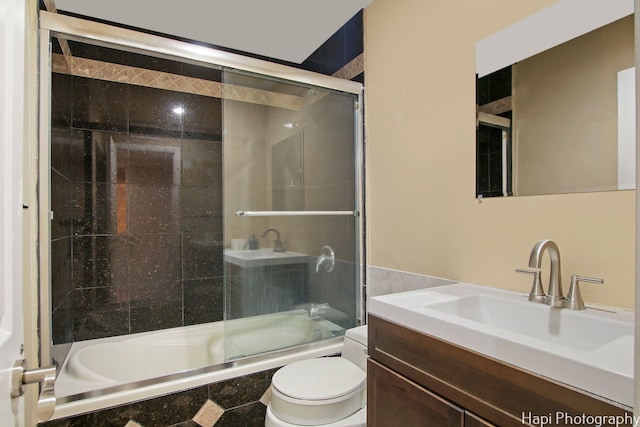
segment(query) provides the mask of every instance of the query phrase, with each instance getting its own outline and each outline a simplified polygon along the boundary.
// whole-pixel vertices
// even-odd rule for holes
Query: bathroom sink
[[[262,248],[254,250],[237,250],[225,249],[224,254],[225,261],[235,264],[242,267],[254,267],[289,264],[303,263],[307,262],[307,255],[305,254],[287,251],[283,252],[274,252],[272,248]]]
[[[551,310],[546,305],[531,303],[525,297],[514,300],[493,295],[477,294],[459,298],[449,301],[424,305],[425,309],[434,310],[450,316],[456,316],[494,328],[541,340],[551,344],[579,350],[593,350],[624,336],[633,334],[632,324],[622,324],[618,321],[586,315],[570,310]]]
[[[437,287],[370,298],[369,313],[536,373],[629,406],[633,406],[633,313],[625,310],[606,310],[589,308],[583,311],[553,308],[544,304],[529,302],[526,294],[464,283],[458,283]]]

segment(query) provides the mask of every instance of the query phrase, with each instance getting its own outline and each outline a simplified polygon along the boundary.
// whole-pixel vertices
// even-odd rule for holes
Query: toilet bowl
[[[273,375],[271,387],[271,400],[267,409],[265,427],[321,426],[328,427],[366,427],[366,359],[367,331],[365,325],[347,330],[341,357],[328,357],[298,361],[282,368]]]

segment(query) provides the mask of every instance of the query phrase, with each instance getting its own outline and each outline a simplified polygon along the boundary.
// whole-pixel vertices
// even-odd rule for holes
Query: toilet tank
[[[367,352],[367,325],[357,327],[346,330],[342,353],[342,357],[357,365],[362,371],[366,372]]]

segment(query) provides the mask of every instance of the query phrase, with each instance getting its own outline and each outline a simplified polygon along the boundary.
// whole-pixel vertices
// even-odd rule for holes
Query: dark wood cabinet
[[[498,427],[492,424],[476,415],[468,411],[465,411],[464,420],[464,427]]]
[[[589,416],[618,416],[630,421],[631,409],[583,391],[472,351],[429,335],[418,332],[369,314],[368,327],[368,350],[370,358],[368,366],[368,427],[418,426],[517,427],[539,425],[537,417],[559,414],[566,414],[572,417]]]
[[[429,427],[459,427],[464,425],[464,410],[432,393],[397,373],[372,360],[368,360],[368,380],[370,385],[368,391],[368,426],[383,426],[425,427],[425,420],[429,420]]]

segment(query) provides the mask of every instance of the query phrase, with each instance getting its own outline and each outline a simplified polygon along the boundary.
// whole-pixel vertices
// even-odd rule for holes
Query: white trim
[[[51,132],[50,103],[51,81],[49,45],[50,35],[48,30],[40,30],[40,93],[38,175],[38,218],[39,222],[38,233],[39,265],[39,283],[40,295],[39,299],[40,319],[40,345],[41,364],[49,366],[52,362],[51,345],[42,345],[42,343],[52,343],[52,336],[51,315],[52,311],[51,302],[50,232],[51,222],[50,185],[51,171],[50,160]]]
[[[497,126],[503,128],[510,128],[511,120],[507,118],[487,113],[483,112],[478,112],[478,122],[482,124],[487,124]]]
[[[251,217],[263,217],[286,216],[356,216],[358,212],[354,211],[250,211],[240,210],[236,212],[236,216],[244,217],[242,216]]]
[[[617,72],[618,93],[618,189],[622,190],[635,188],[635,176],[636,172],[635,165],[635,142],[636,138],[635,131],[635,67]]]

